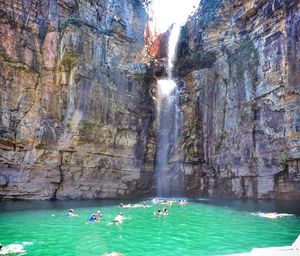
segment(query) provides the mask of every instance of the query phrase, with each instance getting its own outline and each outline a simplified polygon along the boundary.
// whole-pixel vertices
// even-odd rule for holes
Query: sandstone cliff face
[[[187,190],[201,195],[238,197],[243,198],[267,198],[290,199],[300,198],[300,64],[300,2],[296,0],[203,0],[198,11],[182,30],[177,63],[177,73],[185,82],[186,89],[183,90],[184,100],[181,107],[184,117],[182,142],[186,167],[190,170],[187,174]]]
[[[147,16],[139,0],[72,0],[14,1],[0,0],[0,199],[43,199],[129,197],[142,195],[151,191],[153,184],[153,166],[155,150],[155,127],[153,113],[153,100],[150,95],[151,77],[152,72],[144,55],[144,34]],[[270,198],[287,199],[300,198],[300,5],[298,0],[202,0],[199,10],[182,30],[176,67],[180,88],[181,131],[180,144],[177,154],[170,159],[170,167],[172,171],[185,174],[186,195],[223,196],[246,198]],[[164,59],[157,61],[155,75],[164,76]],[[165,46],[158,41],[152,48],[158,58],[164,58],[165,49],[157,49],[156,45]]]
[[[152,173],[151,133],[152,101],[149,93],[150,79],[149,65],[142,55],[144,47],[144,28],[148,18],[139,0],[118,1],[112,0],[72,0],[14,1],[0,0],[0,150],[0,198],[9,199],[42,199],[128,197],[145,193],[150,189]]]

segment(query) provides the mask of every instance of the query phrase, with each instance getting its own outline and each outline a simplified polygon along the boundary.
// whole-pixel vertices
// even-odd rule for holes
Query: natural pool
[[[127,256],[149,255],[154,256],[161,255],[168,256],[197,255],[201,256],[212,255],[223,255],[249,251],[254,247],[284,246],[292,244],[300,232],[300,204],[296,202],[281,205],[275,202],[249,201],[236,200],[232,201],[207,201],[197,200],[183,206],[177,204],[167,207],[170,215],[163,217],[156,217],[153,213],[155,209],[165,207],[160,205],[154,205],[149,201],[150,208],[124,209],[122,211],[127,220],[121,225],[107,225],[120,212],[119,201],[67,201],[45,202],[0,202],[0,242],[6,245],[14,243],[21,244],[25,242],[27,255],[102,255],[107,252],[117,251]],[[275,219],[263,218],[253,214],[259,212],[276,212],[294,213],[294,216]],[[102,222],[94,224],[86,224],[90,215],[99,209],[103,212]],[[69,208],[74,208],[79,217],[70,218],[66,216]]]

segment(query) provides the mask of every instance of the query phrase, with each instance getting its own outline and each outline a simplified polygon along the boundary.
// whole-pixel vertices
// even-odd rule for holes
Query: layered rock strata
[[[144,30],[147,35],[147,16],[139,0],[118,1],[114,0],[37,0],[14,1],[0,0],[0,199],[40,199],[115,198],[136,197],[152,192],[155,146],[155,128],[151,90],[152,71],[145,51]],[[181,126],[179,148],[170,157],[170,171],[185,173],[185,195],[202,196],[222,196],[246,198],[300,199],[300,193],[300,31],[300,2],[295,0],[202,0],[197,12],[182,29],[176,67],[176,74],[181,92],[179,98]],[[164,58],[166,35],[161,35],[161,39],[148,48],[155,57]],[[160,58],[154,72],[156,76],[164,76],[165,61]],[[156,93],[154,85],[152,93]]]
[[[38,0],[14,1],[0,0],[0,150],[0,199],[44,199],[129,197],[147,193],[152,185],[152,167],[151,142],[152,99],[149,92],[150,76],[148,61],[143,55],[144,43],[144,33],[147,16],[140,1],[136,0],[121,1],[107,0]]]
[[[187,191],[208,196],[226,196],[244,198],[300,199],[300,45],[300,2],[296,0],[285,1],[281,0],[203,0],[197,12],[182,30],[177,63],[177,75],[183,79],[185,87],[182,108],[184,118],[182,143],[187,172]]]

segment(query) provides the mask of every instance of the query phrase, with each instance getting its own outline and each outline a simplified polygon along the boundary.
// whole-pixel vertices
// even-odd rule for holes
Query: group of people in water
[[[101,221],[102,214],[100,210],[99,210],[95,213],[91,214],[90,219],[89,217],[89,222],[85,223],[96,223]],[[122,213],[119,213],[110,224],[121,224],[125,218],[124,217]],[[79,215],[77,213],[76,215],[74,209],[70,209],[68,213],[67,212],[67,216],[71,217],[75,217]]]
[[[119,207],[123,209],[128,208],[147,208],[151,206],[149,206],[144,202],[141,204],[129,204],[125,205],[122,203],[119,204]]]
[[[154,199],[152,199],[152,203],[155,204],[170,205],[175,204],[173,203],[178,203],[179,205],[183,205],[187,204],[187,200],[174,200],[176,199],[170,200]]]
[[[167,208],[163,208],[163,210],[159,209],[158,210],[154,212],[154,215],[159,217],[160,216],[164,216],[168,215],[168,211]]]
[[[153,204],[170,205],[170,207],[173,203],[177,203],[180,205],[188,204],[186,200],[167,200],[153,199],[152,202]],[[152,207],[148,205],[144,202],[140,204],[126,204],[120,203],[119,206],[121,209],[134,208],[145,208]],[[100,210],[99,210],[95,213],[91,214],[90,218],[88,223],[96,223],[101,221],[102,214]],[[122,224],[123,222],[126,218],[124,217],[122,212],[121,212],[108,224]],[[154,213],[155,216],[167,216],[168,214],[168,209],[166,208],[161,209],[157,209]],[[77,214],[76,214],[74,209],[70,209],[68,213],[67,212],[67,216],[71,217],[75,217],[79,215]]]

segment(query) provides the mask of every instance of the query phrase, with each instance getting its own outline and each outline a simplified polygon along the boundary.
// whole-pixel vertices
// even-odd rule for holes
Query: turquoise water
[[[102,255],[107,252],[117,251],[127,256],[149,255],[153,256],[162,255],[166,256],[187,255],[222,255],[249,251],[254,247],[284,246],[292,243],[300,232],[300,217],[296,215],[278,219],[267,219],[252,214],[258,211],[275,210],[270,205],[251,203],[229,203],[227,207],[222,203],[207,202],[203,201],[191,202],[184,206],[177,205],[167,206],[170,215],[163,217],[155,217],[153,211],[164,206],[154,205],[149,202],[150,208],[125,209],[121,210],[126,218],[122,225],[108,225],[120,211],[117,201],[97,201],[73,202],[68,202],[0,202],[0,242],[4,244],[21,243],[27,242],[25,249],[28,255]],[[93,224],[86,224],[90,215],[100,209],[103,215],[101,222]],[[70,218],[66,216],[69,208],[74,208],[79,217]]]

